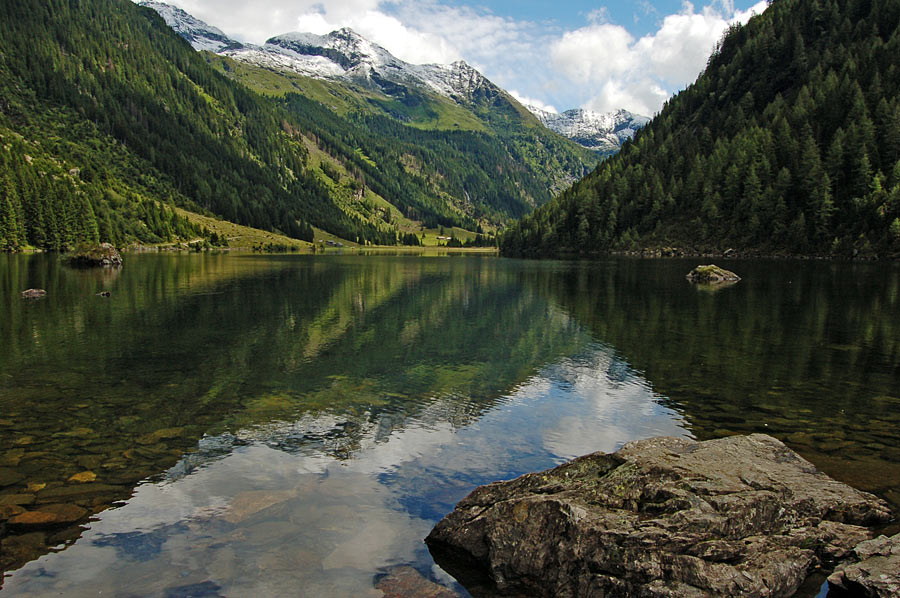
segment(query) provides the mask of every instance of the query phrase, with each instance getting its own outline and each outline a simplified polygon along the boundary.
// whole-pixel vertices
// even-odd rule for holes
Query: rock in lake
[[[120,254],[116,248],[110,243],[103,243],[99,245],[84,244],[79,245],[66,259],[69,264],[76,267],[84,267],[121,266],[123,262]]]
[[[740,277],[734,273],[719,267],[713,264],[697,266],[685,276],[690,282],[700,284],[713,284],[732,283],[740,281]]]
[[[860,543],[855,549],[851,564],[840,565],[828,579],[829,583],[855,596],[862,596],[874,598],[884,598],[900,596],[900,533],[891,537],[881,536],[873,540]]]
[[[23,299],[36,299],[45,297],[47,295],[47,291],[43,289],[27,289],[20,294]]]
[[[437,524],[426,540],[437,562],[477,596],[480,583],[487,592],[533,596],[664,597],[785,597],[793,595],[811,571],[841,559],[873,534],[863,526],[886,522],[893,517],[885,501],[833,480],[777,440],[767,435],[757,434],[700,442],[682,438],[662,437],[633,442],[612,454],[594,453],[546,471],[480,487],[458,504],[454,511]],[[472,570],[484,573],[479,579]]]
[[[75,523],[87,516],[89,512],[85,509],[76,505],[68,504],[51,504],[41,506],[36,510],[26,511],[9,519],[10,526],[27,529],[37,529]]]
[[[384,598],[461,598],[457,593],[426,578],[414,568],[409,566],[398,566],[391,570],[375,584],[375,588],[383,592]]]

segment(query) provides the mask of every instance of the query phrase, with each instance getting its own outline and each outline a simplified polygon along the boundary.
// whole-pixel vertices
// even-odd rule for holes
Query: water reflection
[[[717,293],[699,292],[684,281],[689,262],[621,260],[584,264],[470,258],[136,255],[116,277],[64,268],[48,256],[0,256],[0,344],[0,519],[8,519],[0,564],[8,573],[2,592],[18,595],[247,595],[380,595],[375,582],[400,566],[412,565],[423,577],[452,588],[455,584],[434,567],[422,541],[429,528],[476,485],[544,468],[589,451],[612,451],[627,440],[661,434],[709,436],[768,430],[836,477],[900,503],[900,442],[898,270],[843,265],[751,262],[730,265],[744,280]],[[69,515],[47,526],[24,523],[16,516],[41,509]],[[42,302],[22,302],[17,292],[36,285],[49,291]]]
[[[425,576],[465,593],[432,563],[422,541],[434,523],[478,483],[507,478],[594,450],[611,450],[635,436],[683,433],[678,416],[658,403],[647,385],[605,347],[591,344],[579,355],[550,364],[476,417],[464,415],[474,407],[454,395],[437,398],[411,417],[393,413],[325,413],[292,421],[262,423],[200,441],[197,451],[186,456],[158,483],[141,485],[126,505],[102,513],[78,543],[61,553],[43,557],[16,572],[6,586],[19,595],[61,593],[70,596],[124,593],[135,596],[175,595],[187,589],[213,596],[262,595],[303,595],[381,596],[374,586],[377,578],[398,565],[411,564]],[[326,440],[330,437],[354,448],[337,450]]]

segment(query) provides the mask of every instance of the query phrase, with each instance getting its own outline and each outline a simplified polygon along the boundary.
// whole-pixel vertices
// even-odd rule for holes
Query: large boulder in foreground
[[[90,268],[90,267],[117,266],[121,266],[123,262],[119,252],[111,243],[103,243],[98,245],[86,244],[79,245],[72,253],[66,256],[67,261],[71,266]]]
[[[708,265],[699,265],[685,276],[690,282],[698,284],[715,285],[722,284],[735,283],[741,280],[735,273],[712,264]]]
[[[682,438],[662,437],[629,443],[616,453],[587,455],[553,469],[477,488],[434,528],[426,540],[437,562],[454,575],[476,596],[482,591],[531,596],[670,597],[784,597],[793,595],[810,572],[821,566],[829,568],[872,534],[864,527],[888,521],[893,516],[885,502],[831,479],[779,441],[765,434],[698,442]]]

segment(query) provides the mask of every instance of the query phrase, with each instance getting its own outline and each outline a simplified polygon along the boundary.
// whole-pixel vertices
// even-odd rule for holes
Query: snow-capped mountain
[[[460,103],[471,103],[493,98],[505,93],[467,63],[460,61],[448,65],[438,64],[414,65],[398,59],[384,48],[364,38],[349,28],[343,28],[322,36],[309,33],[288,33],[273,37],[261,46],[240,43],[182,10],[161,2],[145,0],[138,3],[157,11],[171,28],[187,40],[198,50],[206,50],[262,67],[288,71],[315,78],[345,81],[376,88],[390,95],[403,91],[396,86],[415,86],[452,99]]]
[[[197,51],[204,50],[218,53],[224,50],[240,47],[241,43],[227,37],[222,31],[203,22],[181,9],[164,3],[151,0],[145,0],[137,3],[141,6],[152,8],[164,19],[167,25],[188,41]]]
[[[632,138],[638,130],[649,122],[650,118],[632,113],[623,109],[608,113],[602,113],[581,109],[574,109],[559,113],[552,112],[531,106],[525,106],[548,128],[574,141],[587,148],[604,154],[617,152],[625,141]]]
[[[503,92],[472,67],[462,61],[447,65],[436,64],[416,65],[400,60],[382,47],[364,38],[349,28],[343,28],[322,36],[309,33],[289,33],[271,38],[262,46],[246,46],[219,52],[235,59],[260,66],[295,72],[302,75],[323,79],[342,80],[377,88],[393,96],[397,85],[420,87],[462,103],[469,103],[487,97],[493,97]]]
[[[386,49],[366,39],[351,29],[343,28],[324,35],[294,32],[272,37],[261,46],[241,43],[228,37],[221,31],[195,18],[181,9],[154,0],[143,0],[138,4],[155,9],[172,29],[190,42],[195,49],[209,51],[264,68],[292,72],[313,78],[347,82],[378,90],[390,96],[403,96],[409,86],[449,98],[462,105],[487,104],[502,95],[513,101],[506,92],[492,83],[477,70],[463,61],[446,64],[412,64],[395,57]],[[605,154],[614,153],[651,119],[623,110],[605,114],[580,109],[570,110],[560,114],[526,106],[545,126],[589,149]]]

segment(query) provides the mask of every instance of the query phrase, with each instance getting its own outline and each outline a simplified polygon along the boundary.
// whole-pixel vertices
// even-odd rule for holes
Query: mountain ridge
[[[633,138],[636,132],[650,122],[651,118],[620,109],[612,112],[602,113],[580,108],[571,109],[560,113],[550,111],[526,104],[525,107],[535,114],[544,125],[555,132],[603,155],[610,155],[619,151],[624,143]]]
[[[500,96],[512,101],[512,96],[462,59],[449,64],[413,64],[393,56],[389,51],[347,27],[322,35],[303,32],[290,32],[271,37],[261,46],[229,40],[223,45],[221,31],[161,2],[145,1],[139,4],[161,11],[168,24],[199,50],[209,50],[236,60],[265,68],[288,71],[307,77],[357,84],[395,96],[396,86],[412,85],[450,99],[463,106],[469,107],[491,102]],[[602,156],[610,155],[618,151],[626,140],[632,138],[635,131],[647,123],[649,118],[623,110],[605,114],[579,109],[556,114],[523,104],[525,108],[549,129]],[[169,22],[179,13],[186,22]],[[204,28],[209,32],[206,36],[200,35]]]

